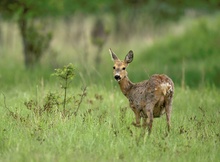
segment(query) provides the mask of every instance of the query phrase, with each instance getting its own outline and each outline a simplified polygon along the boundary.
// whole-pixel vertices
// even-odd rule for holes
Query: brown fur
[[[124,95],[128,98],[130,105],[135,115],[136,121],[132,124],[140,128],[141,124],[141,118],[143,118],[142,126],[148,126],[149,134],[151,133],[153,118],[159,117],[166,112],[166,117],[167,121],[168,131],[170,131],[170,120],[172,108],[172,102],[174,91],[174,84],[172,80],[167,76],[163,74],[156,74],[152,75],[149,79],[138,83],[133,83],[128,79],[126,68],[128,64],[132,62],[133,58],[133,52],[130,50],[123,61],[119,60],[117,56],[113,53],[110,48],[110,53],[112,58],[114,62],[113,70],[113,74],[115,78],[118,82],[121,90]]]

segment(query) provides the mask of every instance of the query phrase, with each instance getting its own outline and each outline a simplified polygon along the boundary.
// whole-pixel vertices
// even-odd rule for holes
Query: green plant
[[[69,64],[60,69],[55,69],[55,73],[51,75],[56,76],[60,79],[60,83],[61,87],[64,91],[65,92],[61,94],[56,92],[49,92],[44,96],[36,96],[37,99],[31,99],[27,101],[24,102],[24,105],[28,113],[27,114],[23,114],[16,109],[16,111],[13,110],[8,107],[6,101],[6,97],[3,93],[4,99],[4,107],[8,110],[9,114],[8,115],[17,121],[24,124],[31,123],[33,119],[29,117],[34,115],[34,118],[39,120],[39,121],[47,123],[48,121],[47,117],[62,114],[62,117],[68,117],[73,116],[71,115],[77,116],[80,107],[83,101],[83,100],[87,94],[86,87],[82,88],[82,92],[77,94],[78,95],[67,95],[67,89],[70,88],[70,84],[72,81],[74,77],[74,69],[73,64]],[[70,105],[68,110],[67,111],[66,107],[68,103]],[[37,122],[36,124],[37,128],[39,125]]]
[[[75,69],[73,65],[73,63],[72,65],[71,63],[67,65],[62,68],[56,69],[55,68],[55,73],[52,74],[52,76],[55,76],[59,78],[60,80],[60,84],[62,89],[64,89],[63,107],[63,113],[65,117],[66,113],[66,105],[68,100],[67,99],[67,90],[75,75]]]

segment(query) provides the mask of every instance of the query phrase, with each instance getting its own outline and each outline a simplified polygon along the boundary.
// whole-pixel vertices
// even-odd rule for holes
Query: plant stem
[[[77,115],[78,111],[83,100],[86,95],[86,88],[88,87],[84,87],[82,90],[82,94],[79,96],[81,96],[78,104],[77,107],[76,111],[74,113],[75,117]]]
[[[63,112],[64,116],[66,115],[65,111],[66,105],[66,101],[67,87],[67,77],[66,75],[65,81],[64,94],[63,108]]]

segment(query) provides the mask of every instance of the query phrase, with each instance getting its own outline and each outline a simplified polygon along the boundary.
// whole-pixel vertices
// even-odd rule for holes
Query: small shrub
[[[48,123],[49,118],[43,118],[46,116],[56,115],[60,113],[62,116],[64,118],[72,116],[77,116],[78,112],[83,101],[87,94],[86,87],[82,88],[82,92],[74,96],[75,95],[68,95],[67,91],[74,77],[75,73],[74,68],[72,64],[70,64],[60,69],[55,69],[55,73],[51,75],[58,77],[60,81],[61,89],[63,89],[63,94],[49,92],[46,96],[42,96],[42,99],[38,100],[34,99],[30,99],[29,101],[24,102],[24,106],[25,106],[27,110],[29,110],[27,115],[23,115],[19,112],[14,112],[7,106],[6,102],[6,98],[4,95],[4,106],[8,111],[10,116],[17,121],[19,121],[22,123],[35,123],[40,124],[37,122],[32,122],[33,118],[30,117],[30,115],[34,115],[34,119],[39,119],[39,121],[43,122]],[[37,128],[40,125],[36,125]],[[67,110],[67,105],[69,106]],[[37,98],[39,98],[38,95]],[[99,97],[101,96],[96,96]],[[38,102],[41,101],[43,102]]]
[[[65,117],[66,105],[68,101],[69,101],[67,97],[67,90],[74,77],[75,73],[74,72],[75,70],[73,64],[72,65],[71,63],[66,66],[65,66],[61,69],[55,69],[55,73],[51,74],[54,76],[57,76],[60,80],[60,84],[62,89],[64,89],[63,107],[63,113]]]

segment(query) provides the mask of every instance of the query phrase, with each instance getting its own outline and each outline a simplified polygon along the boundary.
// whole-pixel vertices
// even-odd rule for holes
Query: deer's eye
[[[125,70],[127,68],[123,67],[122,70]]]
[[[113,66],[113,69],[115,69],[115,66]]]

